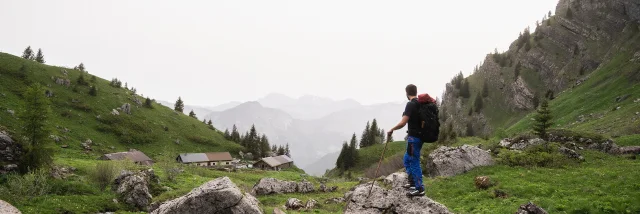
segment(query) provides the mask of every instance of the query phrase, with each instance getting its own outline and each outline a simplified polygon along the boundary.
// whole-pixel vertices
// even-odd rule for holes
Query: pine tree
[[[489,88],[487,78],[486,80],[485,78],[484,83],[482,90],[482,97],[488,97],[489,95]]]
[[[467,124],[466,135],[467,137],[474,136],[474,133],[472,125],[469,121]]]
[[[283,155],[287,154],[286,153],[285,148],[283,146],[279,146],[278,149],[277,154],[278,156]]]
[[[380,131],[378,128],[377,122],[375,118],[374,118],[369,131],[368,134],[368,145],[366,146],[371,146],[377,144],[375,143],[379,142],[379,136]]]
[[[480,113],[483,107],[483,100],[481,95],[479,93],[476,97],[475,101],[474,102],[474,110],[478,113]]]
[[[465,79],[462,85],[460,95],[464,98],[469,98],[470,96],[470,91],[469,87],[470,87],[468,80],[469,79]]]
[[[358,161],[358,154],[356,146],[357,142],[357,140],[354,132],[348,148],[348,156],[346,157],[347,161],[345,164],[345,168],[347,168],[347,169],[355,167]]]
[[[535,116],[534,117],[535,121],[533,125],[533,129],[535,134],[544,139],[546,139],[547,135],[547,131],[553,124],[551,121],[552,117],[551,112],[548,107],[548,102],[545,98],[541,104],[541,105],[538,109]]]
[[[271,147],[271,151],[277,155],[279,154],[277,154],[278,150],[277,146],[275,144],[274,143]]]
[[[34,59],[34,55],[32,50],[30,46],[28,46],[23,52],[22,58],[30,60],[33,60]]]
[[[207,125],[211,128],[213,128],[212,122],[210,119],[207,123]],[[195,114],[194,115],[195,117]]]
[[[42,53],[41,49],[38,49],[37,56],[36,54],[35,61],[41,63],[45,63],[45,61],[43,53]]]
[[[231,136],[231,140],[237,143],[240,143],[241,142],[240,135],[235,124],[234,124],[232,129]]]
[[[224,135],[223,135],[226,140],[231,140],[231,135],[228,129],[225,129]]]
[[[92,85],[90,88],[89,94],[92,96],[97,96],[97,90],[95,85]]]
[[[269,157],[271,152],[271,150],[268,139],[266,136],[266,135],[263,134],[261,138],[260,142],[262,157]]]
[[[152,101],[148,96],[145,101],[145,102],[144,106],[148,108],[153,108],[152,103]]]
[[[197,118],[195,113],[192,109],[189,114],[190,117]]]
[[[179,98],[174,105],[174,110],[182,113],[184,109],[184,104],[182,100],[181,101],[181,97],[179,97]]]
[[[385,140],[386,134],[383,128],[382,130],[381,128],[380,133],[381,142],[383,145],[386,141]]]
[[[366,127],[363,131],[362,136],[361,134],[360,144],[360,148],[364,148],[368,146],[369,144],[368,139],[370,128],[370,124],[368,120],[366,126]]]
[[[290,148],[289,150],[289,145],[287,142],[285,149],[285,155],[288,155],[286,156],[291,157]]]
[[[25,139],[22,144],[23,154],[19,168],[20,172],[25,173],[40,168],[48,166],[52,162],[53,150],[50,145],[51,144],[49,136],[51,132],[49,128],[48,122],[51,112],[49,105],[50,103],[45,94],[45,89],[38,82],[28,88],[24,94],[25,106],[19,117],[24,122],[22,131],[22,135]]]
[[[540,103],[540,96],[538,91],[536,91],[533,96],[532,101],[533,107],[537,109]]]
[[[336,162],[336,167],[340,169],[345,169],[345,159],[348,154],[349,147],[346,141],[344,142],[343,143],[342,148],[340,153]]]
[[[77,67],[78,70],[84,73],[85,71],[85,67],[83,63],[80,63]]]
[[[76,82],[80,85],[88,85],[88,82],[85,80],[84,75],[85,74],[81,73]]]

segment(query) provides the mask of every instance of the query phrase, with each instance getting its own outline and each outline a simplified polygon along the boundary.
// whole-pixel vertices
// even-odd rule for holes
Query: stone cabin
[[[210,152],[208,153],[186,153],[180,154],[177,158],[176,156],[176,161],[185,164],[189,164],[199,166],[204,166],[208,167],[219,166],[232,165],[233,159],[229,152]]]
[[[262,159],[253,164],[253,167],[258,169],[267,170],[273,170],[280,171],[278,170],[289,168],[293,166],[293,160],[289,157],[286,155],[281,155],[279,156],[262,158]]]
[[[136,150],[131,150],[127,152],[122,152],[105,154],[99,157],[98,160],[123,160],[127,159],[131,160],[135,163],[141,165],[145,165],[149,166],[153,165],[154,161],[140,151]]]

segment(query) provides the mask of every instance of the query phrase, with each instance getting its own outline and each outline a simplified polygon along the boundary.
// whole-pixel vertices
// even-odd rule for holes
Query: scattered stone
[[[285,212],[276,207],[275,209],[274,207],[273,214],[287,214]]]
[[[124,103],[126,104],[123,104],[121,108],[123,112],[127,114],[131,114],[131,105],[128,103]]]
[[[74,173],[76,169],[74,168],[68,167],[70,168],[64,167],[55,166],[53,167],[52,167],[50,172],[50,176],[56,179],[64,179],[70,176]]]
[[[10,109],[8,109],[7,112],[8,113],[12,116],[15,116],[15,111]]]
[[[53,97],[54,95],[52,91],[48,90],[47,89],[45,93],[46,97]]]
[[[506,138],[502,140],[501,140],[499,144],[501,147],[505,147],[505,148],[509,147],[512,143],[512,139]]]
[[[325,183],[321,183],[319,187],[319,191],[322,192],[326,192],[326,187]]]
[[[529,202],[526,204],[521,205],[516,213],[517,214],[549,214],[545,210],[539,207],[531,202]]]
[[[370,183],[356,185],[353,191],[346,193],[345,197],[348,201],[344,213],[348,214],[357,213],[413,213],[417,214],[426,213],[424,214],[452,213],[443,205],[434,201],[426,196],[414,197],[406,197],[407,190],[401,187],[395,187],[390,190],[385,189],[377,185],[374,185],[369,197],[369,191],[372,186]],[[400,183],[403,181],[395,181],[395,180],[390,183]],[[395,176],[402,180],[401,176]]]
[[[4,171],[9,172],[17,170],[18,166],[17,164],[10,164],[6,165],[3,167]]]
[[[618,154],[633,154],[635,155],[640,154],[640,146],[625,146],[627,147],[622,147],[618,148]]]
[[[64,133],[67,133],[71,131],[69,129],[65,127],[63,130]]]
[[[305,205],[306,206],[304,206],[306,210],[310,210],[314,209],[317,203],[318,203],[317,201],[313,199],[309,199]]]
[[[296,198],[289,198],[286,203],[285,205],[288,211],[289,210],[298,210],[302,208],[303,207],[302,202],[302,201]]]
[[[119,176],[115,180],[114,185],[116,193],[120,196],[120,198],[123,202],[140,210],[144,211],[148,211],[151,201],[152,197],[149,192],[147,179],[145,179],[145,174],[135,174],[129,171],[122,171]]]
[[[333,186],[327,191],[329,192],[333,192],[337,191],[338,187],[339,186]]]
[[[505,191],[498,189],[494,189],[494,197],[499,198],[507,198],[508,196],[508,195]]]
[[[450,147],[442,146],[437,149],[428,155],[426,167],[429,177],[445,176],[446,177],[464,173],[476,167],[493,165],[494,162],[489,152],[473,146],[463,145],[463,146],[454,148]]]
[[[476,187],[477,188],[485,190],[492,186],[492,182],[491,182],[489,177],[487,176],[479,176],[474,178],[474,183]]]
[[[640,102],[640,98],[639,98],[635,100],[634,99],[634,103],[636,103]]]
[[[156,209],[151,212],[151,214],[187,213],[219,213],[242,214],[261,214],[262,212],[259,206],[259,202],[256,198],[249,194],[243,194],[237,186],[227,177],[221,177],[208,182],[199,187],[194,189],[187,194],[171,201],[165,202]]]
[[[142,105],[142,101],[139,99],[137,98],[139,97],[134,96],[132,99],[134,103],[135,103],[139,106]]]
[[[112,150],[114,150],[116,148],[113,146],[108,147]]]
[[[622,107],[618,106],[616,107],[611,111],[615,111],[621,109],[621,108]]]
[[[332,198],[325,201],[325,204],[336,204],[345,202],[345,199],[341,197],[337,198]]]
[[[535,139],[530,139],[526,141],[524,140],[521,141],[512,145],[510,148],[512,149],[519,150],[523,150],[527,148],[532,146],[541,145],[545,143],[546,142],[542,139],[538,138],[533,138]]]
[[[630,95],[622,95],[624,96],[620,96],[616,97],[615,101],[617,102],[621,102],[627,99]]]
[[[115,116],[119,115],[119,111],[115,109],[112,109],[111,115],[112,114],[113,115],[117,115]]]
[[[55,135],[50,135],[49,137],[54,141],[57,143],[61,141],[60,137],[59,137]]]
[[[17,208],[6,202],[2,200],[0,200],[0,213],[5,214],[21,214],[21,213]]]
[[[66,145],[61,145],[61,148],[68,148],[69,146],[65,144]]]
[[[257,196],[274,194],[289,193],[306,193],[313,192],[314,188],[313,184],[307,181],[304,181],[297,183],[293,181],[284,181],[273,178],[263,178],[258,181],[251,190],[252,194]]]
[[[89,139],[88,138],[85,142],[81,143],[82,148],[86,151],[90,151],[92,150],[91,145],[92,145],[92,141]]]
[[[13,163],[18,161],[22,153],[22,147],[9,136],[10,135],[3,131],[0,131],[0,163]]]
[[[635,112],[635,115],[640,115],[640,112]]]
[[[177,139],[173,142],[176,144],[180,144],[180,141],[181,140]]]
[[[568,157],[573,159],[577,159],[583,161],[584,159],[584,157],[582,156],[574,150],[567,148],[563,146],[559,148],[560,153],[561,153]]]
[[[403,187],[401,186],[408,182],[408,176],[406,173],[396,172],[397,173],[393,173],[385,178],[383,182],[387,185],[389,185],[393,188]]]

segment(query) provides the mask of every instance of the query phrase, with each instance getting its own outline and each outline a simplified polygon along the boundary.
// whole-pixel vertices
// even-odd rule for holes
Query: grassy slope
[[[78,86],[78,93],[72,91],[80,72],[75,70],[66,69],[69,73],[67,78],[73,82],[70,88],[55,84],[51,77],[64,77],[60,67],[49,66],[30,61],[8,54],[0,53],[0,125],[16,132],[21,125],[19,120],[8,113],[7,109],[18,111],[22,108],[23,103],[21,96],[28,84],[16,76],[23,63],[28,69],[28,81],[41,83],[54,92],[54,97],[50,98],[52,113],[49,123],[54,135],[68,138],[57,144],[56,157],[86,158],[93,159],[104,153],[125,151],[131,148],[138,149],[144,152],[154,160],[160,159],[169,160],[174,158],[180,152],[229,151],[236,155],[242,146],[225,140],[219,132],[210,129],[200,121],[182,114],[177,114],[171,109],[154,102],[154,110],[138,106],[131,99],[135,96],[128,90],[109,86],[109,81],[98,78],[95,84],[98,89],[98,96],[93,97],[88,94],[89,86]],[[136,144],[124,142],[123,138],[116,135],[109,127],[119,127],[135,136],[149,140],[147,144]],[[115,118],[110,115],[111,110],[123,105],[125,103],[132,103],[132,115],[123,114]],[[94,143],[92,152],[84,155],[80,143],[90,138]],[[98,120],[97,116],[106,119],[115,120],[120,119],[117,125],[104,124]],[[62,149],[59,145],[69,145],[69,149]],[[64,128],[70,129],[68,133],[63,132]],[[180,144],[174,143],[176,139],[180,139]],[[90,76],[85,75],[86,80],[90,81]],[[142,102],[144,98],[137,96]],[[109,149],[112,145],[116,149]],[[71,101],[78,100],[77,104]],[[164,127],[169,129],[165,132]]]
[[[612,136],[619,136],[633,134],[640,134],[640,117],[634,113],[640,112],[640,103],[634,103],[640,93],[639,80],[633,78],[640,70],[640,63],[630,62],[633,52],[623,52],[614,57],[611,61],[592,73],[590,79],[576,88],[565,91],[550,103],[550,108],[554,117],[555,128],[559,127],[582,131],[598,132]],[[530,114],[506,130],[510,133],[517,133],[525,131],[531,127],[533,114]],[[640,34],[631,40],[629,45],[639,44]],[[627,99],[621,102],[615,102],[616,98],[624,95],[630,95]],[[575,123],[581,115],[586,116],[587,122]],[[613,110],[619,106],[620,110]]]

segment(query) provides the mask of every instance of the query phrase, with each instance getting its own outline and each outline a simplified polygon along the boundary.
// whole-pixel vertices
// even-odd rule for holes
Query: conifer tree
[[[350,168],[354,167],[357,163],[359,158],[358,157],[358,152],[356,147],[357,141],[355,133],[352,136],[348,149],[349,153],[347,160],[347,163],[345,163],[346,168]]]
[[[152,101],[148,96],[145,101],[145,102],[144,106],[148,108],[153,108],[152,103]]]
[[[25,102],[25,106],[19,116],[23,122],[22,135],[26,139],[21,143],[22,145],[23,155],[19,165],[20,172],[25,173],[40,168],[46,167],[52,162],[53,150],[50,145],[51,144],[49,136],[51,132],[48,123],[51,112],[51,110],[49,106],[50,102],[45,95],[45,89],[38,82],[28,88],[24,94]]]
[[[532,103],[534,108],[537,109],[540,103],[540,96],[538,91],[535,91],[534,95],[532,99]]]
[[[371,124],[370,131],[369,129],[368,136],[368,145],[366,146],[371,146],[377,144],[375,143],[379,142],[379,136],[380,131],[378,128],[377,122],[375,118],[374,118]]]
[[[346,156],[347,156],[349,151],[349,147],[346,141],[344,142],[343,143],[342,148],[340,153],[336,162],[336,167],[340,169],[345,169],[345,162]]]
[[[468,79],[465,79],[462,85],[460,95],[464,98],[469,98],[470,96],[470,92]]]
[[[195,113],[192,109],[189,114],[190,117],[197,118]]]
[[[88,82],[85,80],[84,75],[85,74],[81,73],[77,80],[77,83],[80,85],[88,85]]]
[[[92,85],[90,88],[89,94],[92,96],[97,96],[97,90],[95,85]]]
[[[23,52],[22,58],[30,60],[33,60],[34,58],[33,50],[32,50],[29,45]]]
[[[533,132],[541,138],[546,139],[547,135],[547,131],[553,124],[551,121],[552,117],[551,112],[548,107],[548,101],[544,98],[534,117],[535,121],[533,125]]]
[[[174,110],[182,113],[184,109],[184,104],[182,100],[181,101],[181,97],[179,97],[179,98],[174,105]]]
[[[85,71],[85,67],[83,63],[81,63],[77,66],[77,70],[78,70],[84,73]]]
[[[240,134],[237,129],[236,125],[234,124],[232,129],[231,136],[232,141],[237,142],[235,143],[240,143]]]
[[[260,140],[260,144],[262,157],[269,157],[270,153],[271,153],[271,149],[269,143],[268,138],[263,134]]]
[[[226,140],[231,140],[231,135],[228,129],[225,129],[224,135],[223,135]]]
[[[289,150],[289,145],[287,142],[285,149],[285,155],[288,155],[286,156],[291,157],[290,148]]]
[[[381,128],[380,133],[381,142],[383,145],[386,141],[385,142],[386,138],[385,140],[386,136],[386,134],[383,128],[382,130]]]
[[[476,97],[475,101],[474,102],[474,110],[478,113],[480,113],[483,107],[483,100],[481,95],[479,93]]]
[[[277,151],[277,155],[279,156],[281,155],[285,155],[286,153],[285,148],[283,146],[279,146]]]
[[[369,141],[369,137],[370,125],[369,121],[367,121],[366,127],[363,131],[362,136],[361,134],[360,144],[360,148],[364,148],[368,146],[369,144],[368,139]]]
[[[40,63],[44,63],[46,62],[44,58],[44,56],[41,50],[42,49],[38,49],[37,56],[36,54],[35,61]]]
[[[210,119],[207,123],[207,125],[211,128],[213,128],[212,122]],[[194,115],[195,117],[195,114]]]
[[[278,149],[276,145],[274,143],[271,147],[271,151],[277,155]]]

